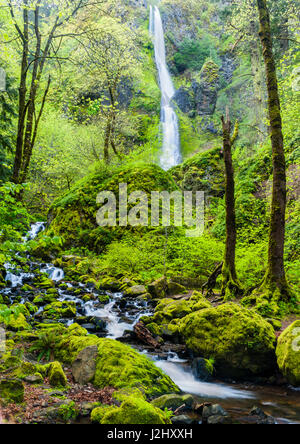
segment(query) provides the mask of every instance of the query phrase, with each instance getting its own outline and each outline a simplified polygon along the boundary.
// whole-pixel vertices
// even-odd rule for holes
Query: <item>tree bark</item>
[[[231,138],[231,122],[229,116],[229,111],[227,108],[226,119],[222,115],[223,137],[224,160],[225,164],[225,191],[226,213],[226,237],[225,256],[222,271],[223,278],[222,287],[222,295],[230,297],[239,295],[241,292],[241,287],[237,277],[235,262],[237,234],[236,227],[235,204],[235,194],[234,171],[232,159],[232,146],[238,134],[238,126],[236,126],[235,132],[233,138]]]
[[[284,262],[285,221],[286,201],[286,168],[283,137],[279,95],[275,61],[273,51],[270,23],[270,18],[266,0],[257,0],[257,4],[259,13],[260,29],[259,33],[263,50],[266,73],[268,97],[268,104],[272,149],[273,175],[273,184],[272,197],[271,216],[269,236],[268,261],[268,266],[263,286],[273,293],[277,288],[285,299],[288,293]]]

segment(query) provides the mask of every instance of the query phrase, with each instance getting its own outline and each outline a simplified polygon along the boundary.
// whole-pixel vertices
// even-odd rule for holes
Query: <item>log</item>
[[[160,348],[160,346],[159,342],[155,339],[151,333],[145,326],[142,322],[138,322],[134,327],[134,331],[139,340],[144,343],[151,346],[156,349],[156,348]]]

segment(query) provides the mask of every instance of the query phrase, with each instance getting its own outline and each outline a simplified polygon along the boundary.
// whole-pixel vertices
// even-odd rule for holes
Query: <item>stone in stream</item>
[[[92,381],[95,375],[96,369],[96,361],[98,354],[98,346],[90,346],[80,351],[72,365],[72,373],[74,378],[76,382],[82,385],[86,384],[91,381]]]
[[[193,360],[192,365],[192,372],[195,377],[204,382],[213,380],[212,379],[212,374],[211,369],[207,360],[203,358],[197,358]]]
[[[203,408],[202,417],[203,421],[207,421],[209,417],[214,417],[218,416],[218,417],[222,416],[226,417],[229,416],[227,412],[221,406],[217,404],[215,404],[210,406],[206,406]]]
[[[180,415],[172,418],[171,421],[173,425],[180,425],[178,424],[187,425],[198,424],[198,421],[186,415]]]

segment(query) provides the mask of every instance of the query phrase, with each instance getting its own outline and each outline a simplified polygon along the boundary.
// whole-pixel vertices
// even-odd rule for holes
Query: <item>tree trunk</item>
[[[222,295],[227,297],[238,296],[241,292],[241,287],[237,277],[235,262],[236,245],[237,235],[236,228],[235,205],[235,195],[234,172],[232,157],[232,152],[231,152],[234,141],[231,137],[231,123],[228,108],[226,114],[226,120],[222,115],[223,137],[224,158],[225,164],[225,190],[226,212],[226,238],[225,255],[222,273],[223,277],[222,288]],[[235,138],[238,136],[235,133]]]
[[[286,169],[282,128],[282,123],[275,61],[273,52],[269,12],[267,6],[266,0],[257,0],[259,14],[260,28],[260,37],[263,49],[263,53],[266,71],[268,98],[268,103],[272,149],[273,171],[273,186],[272,197],[271,218],[269,235],[268,266],[263,285],[263,287],[272,293],[277,289],[285,300],[288,294],[288,288],[285,274],[284,261],[285,221],[286,201]]]

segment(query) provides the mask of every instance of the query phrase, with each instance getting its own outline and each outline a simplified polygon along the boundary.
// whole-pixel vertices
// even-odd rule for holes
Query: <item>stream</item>
[[[34,262],[28,257],[29,271],[10,264],[5,264],[7,287],[0,290],[0,293],[9,298],[11,304],[32,301],[36,295],[29,291],[20,288],[25,284],[32,285],[38,271],[47,275],[55,284],[59,296],[58,301],[73,301],[76,305],[76,317],[70,319],[66,318],[56,321],[68,326],[76,321],[94,335],[114,339],[119,339],[125,342],[128,335],[133,332],[134,326],[142,316],[153,315],[153,309],[145,300],[128,298],[119,292],[114,293],[106,291],[96,290],[92,284],[86,284],[64,281],[64,271],[50,264]],[[159,354],[148,350],[143,346],[130,340],[130,345],[136,348],[141,353],[146,355],[176,383],[183,392],[193,394],[202,402],[213,402],[220,403],[233,416],[249,416],[249,412],[254,405],[260,407],[269,415],[274,416],[278,423],[300,423],[300,391],[286,386],[258,386],[251,384],[226,384],[217,381],[212,383],[203,382],[195,378],[186,356],[179,356],[172,348],[172,343],[167,351]],[[31,229],[25,237],[24,242],[34,239],[45,228],[45,224],[40,222],[32,225]],[[40,307],[37,313],[33,317],[33,321],[42,322],[42,316],[44,307]],[[110,300],[107,304],[99,302],[99,295],[108,295]],[[81,299],[82,295],[89,295],[92,299],[86,302]],[[39,290],[40,293],[47,290]]]

